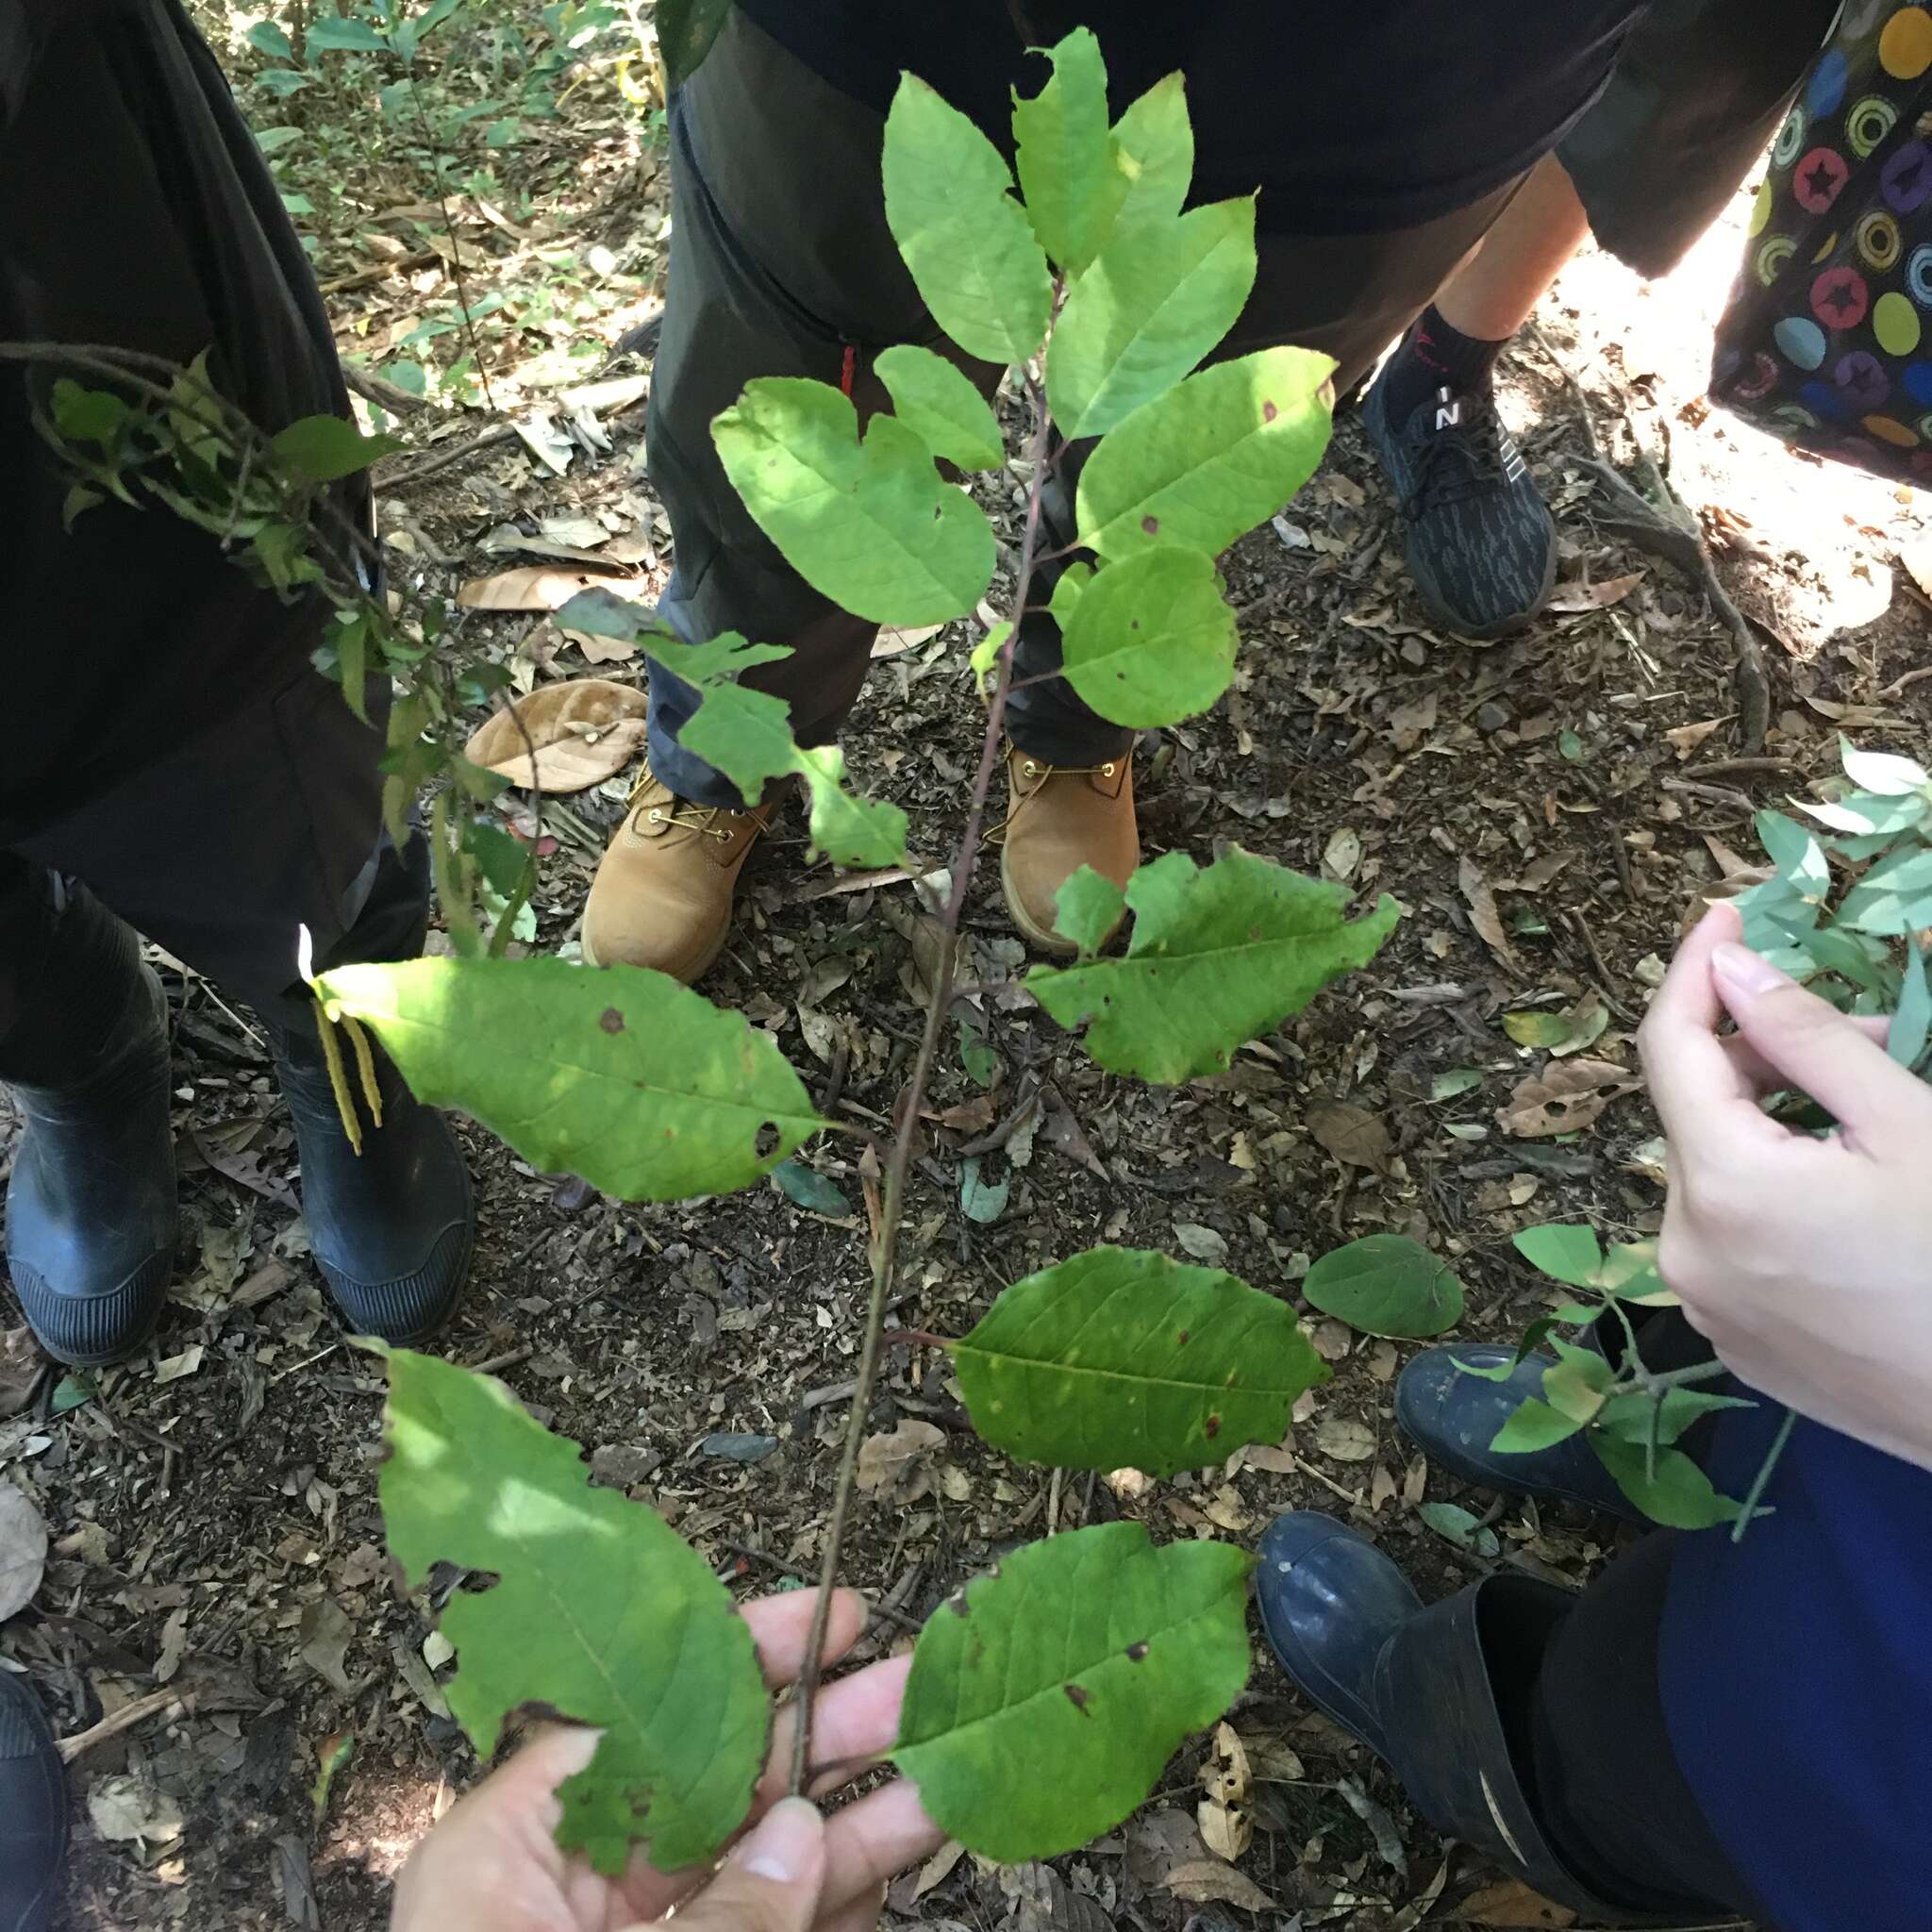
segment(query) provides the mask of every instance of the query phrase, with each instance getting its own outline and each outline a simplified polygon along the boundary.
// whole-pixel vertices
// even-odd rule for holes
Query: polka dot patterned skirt
[[[1932,482],[1932,9],[1889,0],[1848,0],[1836,37],[1816,63],[1776,142],[1769,173],[1754,208],[1748,255],[1719,330],[1711,390],[1713,399],[1791,442],[1884,475]]]

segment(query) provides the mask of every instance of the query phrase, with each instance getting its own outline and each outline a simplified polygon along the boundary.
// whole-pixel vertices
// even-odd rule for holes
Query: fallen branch
[[[1655,506],[1609,464],[1594,457],[1573,456],[1565,459],[1595,479],[1607,496],[1607,505],[1595,513],[1599,529],[1675,564],[1701,586],[1714,611],[1731,632],[1740,724],[1739,738],[1744,756],[1755,756],[1762,749],[1770,720],[1770,680],[1760,643],[1749,622],[1723,585],[1696,519],[1652,465],[1651,474],[1665,502]]]
[[[173,1688],[165,1688],[134,1700],[107,1716],[87,1730],[58,1741],[58,1752],[63,1763],[70,1765],[94,1747],[166,1710],[171,1716],[189,1713],[195,1707],[195,1695]]]

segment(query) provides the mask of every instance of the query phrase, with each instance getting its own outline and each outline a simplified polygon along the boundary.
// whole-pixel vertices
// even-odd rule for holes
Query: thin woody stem
[[[1017,625],[1000,652],[983,746],[941,922],[941,954],[911,1078],[898,1105],[886,1180],[867,1322],[828,1526],[812,1627],[795,1693],[797,1716],[789,1785],[793,1795],[806,1794],[810,1783],[813,1707],[857,1474],[880,1357],[884,1320],[894,1284],[908,1173],[946,1011],[951,1006],[960,923],[979,853],[988,802],[998,765]],[[1013,609],[1024,610],[1037,563],[1052,419],[1042,389],[1029,375],[1024,383],[1036,422],[1029,450],[1031,473]]]

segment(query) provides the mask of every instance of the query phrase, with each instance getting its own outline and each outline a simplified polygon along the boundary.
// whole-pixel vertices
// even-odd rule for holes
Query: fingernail
[[[824,1820],[814,1806],[803,1798],[788,1798],[773,1807],[735,1851],[732,1861],[753,1875],[777,1883],[793,1883],[805,1874],[824,1829]]]
[[[589,1769],[605,1734],[601,1729],[575,1726],[561,1733],[553,1746],[555,1760],[560,1768],[563,1775],[575,1775]]]
[[[1712,957],[1713,972],[1724,988],[1746,996],[1757,996],[1792,984],[1789,977],[1773,964],[1743,945],[1727,941],[1715,948]]]

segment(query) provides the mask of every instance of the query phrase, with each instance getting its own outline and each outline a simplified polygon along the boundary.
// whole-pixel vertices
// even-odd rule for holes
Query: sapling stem
[[[864,1337],[827,1528],[817,1604],[795,1695],[797,1713],[790,1777],[791,1794],[808,1795],[810,1783],[813,1708],[858,1467],[878,1369],[884,1321],[895,1278],[907,1178],[944,1019],[951,1003],[960,922],[979,854],[987,805],[998,767],[1017,625],[999,653],[980,761],[970,793],[967,818],[952,868],[952,885],[941,917],[941,956],[926,1006],[924,1027],[909,1084],[896,1108]],[[1024,610],[1040,554],[1039,543],[1052,416],[1041,383],[1028,373],[1024,384],[1036,422],[1029,447],[1030,474],[1020,565],[1012,602],[1014,610]]]

